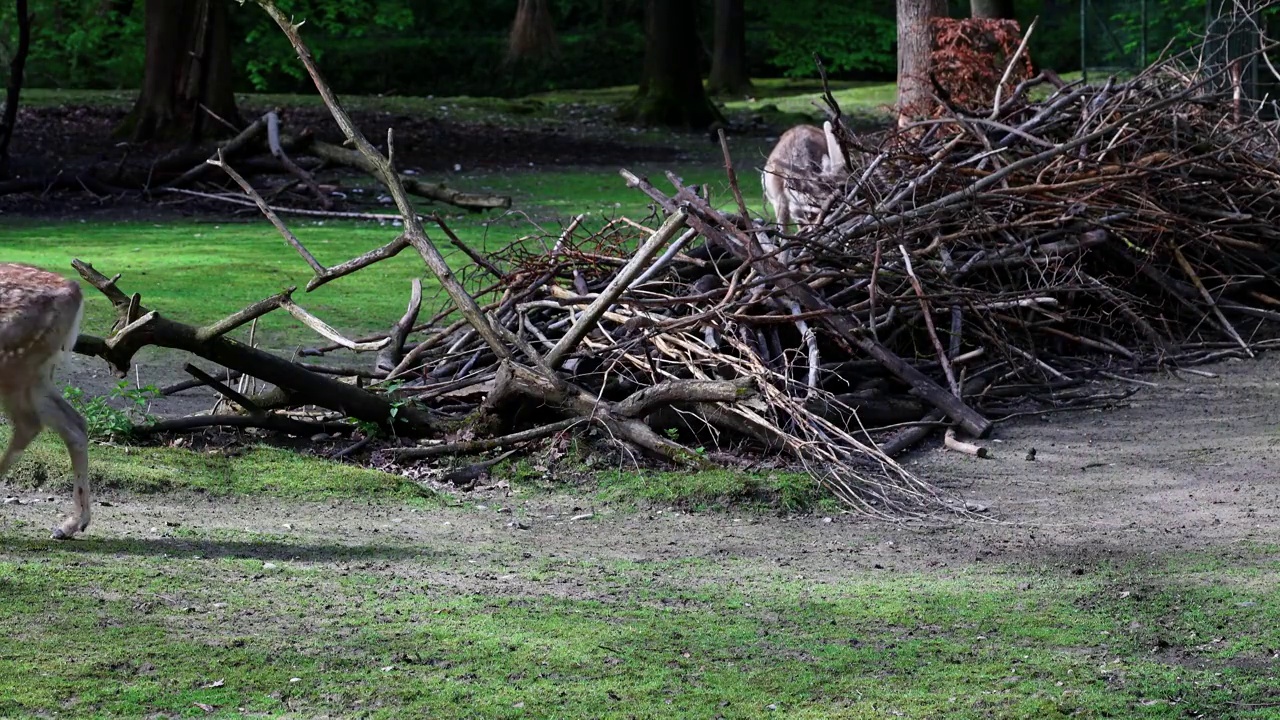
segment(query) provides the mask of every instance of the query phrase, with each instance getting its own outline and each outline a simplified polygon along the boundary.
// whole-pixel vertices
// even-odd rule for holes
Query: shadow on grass
[[[250,541],[173,538],[138,539],[134,540],[85,538],[60,541],[47,539],[0,537],[0,552],[29,553],[35,554],[53,550],[73,553],[162,557],[198,557],[208,559],[247,559],[316,562],[335,562],[414,559],[425,560],[441,559],[446,553],[425,546],[357,545],[290,543],[271,541]]]

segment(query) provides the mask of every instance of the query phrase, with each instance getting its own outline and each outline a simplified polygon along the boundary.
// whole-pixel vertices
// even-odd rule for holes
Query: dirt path
[[[656,508],[638,513],[614,510],[582,497],[487,497],[474,507],[430,511],[360,502],[297,503],[258,498],[210,499],[202,497],[105,495],[111,506],[95,508],[95,522],[85,544],[149,537],[158,552],[260,556],[318,563],[364,556],[384,560],[424,553],[451,555],[475,571],[451,575],[451,583],[486,585],[518,581],[492,571],[553,558],[633,561],[748,560],[750,566],[820,579],[879,569],[959,568],[974,562],[1024,562],[1060,568],[1086,567],[1103,562],[1158,560],[1168,553],[1275,541],[1280,520],[1280,487],[1274,469],[1280,460],[1280,355],[1209,367],[1219,378],[1159,376],[1123,407],[1017,420],[998,426],[994,459],[980,460],[931,448],[919,451],[907,461],[912,470],[953,484],[966,498],[990,507],[1003,523],[969,524],[941,531],[917,532],[846,516],[781,517],[714,513],[692,514]],[[14,491],[30,504],[4,506],[0,513],[0,535],[35,532],[30,524],[16,530],[10,523],[19,519],[47,527],[64,504],[65,499]],[[573,584],[539,591],[591,596],[596,589]],[[245,534],[254,541],[216,542],[208,539]],[[1024,459],[1031,446],[1037,449],[1036,461]],[[590,520],[570,519],[594,511]]]

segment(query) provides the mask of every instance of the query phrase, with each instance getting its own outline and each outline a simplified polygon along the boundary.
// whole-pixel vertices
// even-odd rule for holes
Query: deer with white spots
[[[4,476],[13,464],[44,427],[54,430],[62,439],[69,453],[74,475],[73,514],[53,529],[53,539],[66,539],[86,529],[90,520],[90,508],[86,420],[65,399],[54,384],[53,375],[63,352],[72,350],[77,340],[83,311],[83,297],[79,285],[56,274],[23,264],[0,263],[0,407],[9,420],[11,432],[8,446],[0,460],[0,479]]]

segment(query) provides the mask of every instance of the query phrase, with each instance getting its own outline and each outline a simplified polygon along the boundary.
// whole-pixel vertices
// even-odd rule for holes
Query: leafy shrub
[[[824,0],[794,0],[786,3],[768,3],[763,13],[767,26],[768,60],[788,77],[811,77],[817,74],[812,55],[818,53],[831,76],[853,75],[892,78],[896,71],[896,17],[893,4],[871,0],[858,0],[846,3],[835,3]]]
[[[70,386],[64,388],[63,396],[86,418],[90,439],[115,440],[129,438],[137,424],[154,422],[155,418],[146,412],[151,400],[160,395],[159,389],[152,385],[140,388],[130,387],[128,381],[119,381],[108,396],[88,397],[81,388]],[[125,409],[120,409],[109,403],[111,399],[123,402]]]
[[[129,13],[118,12],[116,2],[54,2],[50,0],[32,0],[29,11],[33,17],[30,52],[25,70],[25,84],[34,87],[51,87],[109,89],[136,87],[142,75],[144,56],[142,2],[136,2]],[[14,2],[0,3],[0,65],[6,67],[16,47],[17,27]]]

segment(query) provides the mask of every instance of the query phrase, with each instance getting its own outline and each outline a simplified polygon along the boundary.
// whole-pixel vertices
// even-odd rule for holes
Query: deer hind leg
[[[42,429],[42,424],[31,395],[28,391],[5,399],[4,410],[9,419],[12,431],[8,446],[0,460],[0,478],[3,478],[11,467],[18,459]]]
[[[90,521],[90,496],[87,447],[88,443],[87,424],[83,416],[72,407],[51,384],[42,384],[35,392],[35,409],[44,425],[50,427],[62,438],[70,457],[74,475],[73,504],[73,514],[52,530],[52,539],[67,539],[87,528]]]

